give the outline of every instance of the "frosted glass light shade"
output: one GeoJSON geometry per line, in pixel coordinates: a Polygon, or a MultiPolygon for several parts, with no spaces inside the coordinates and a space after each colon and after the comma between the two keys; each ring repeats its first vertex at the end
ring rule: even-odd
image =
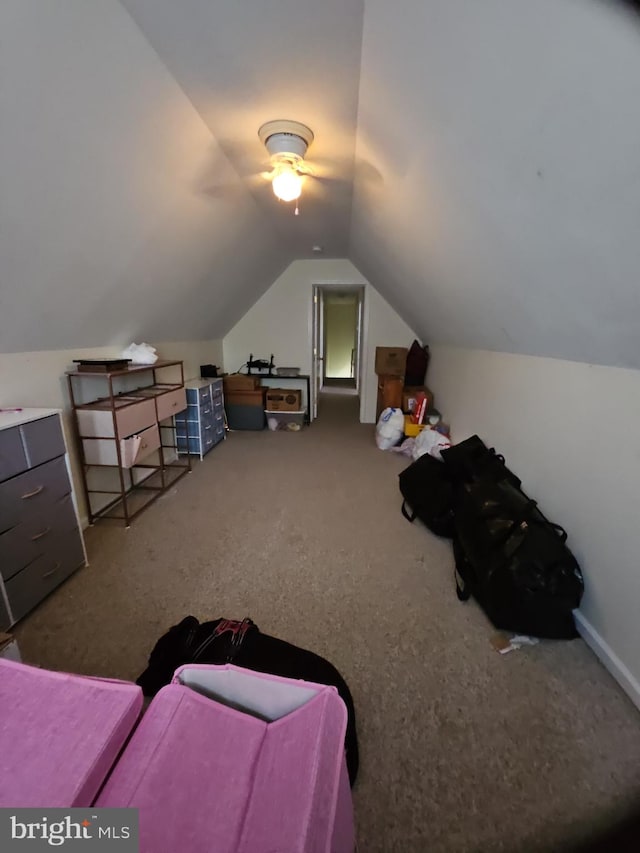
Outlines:
{"type": "Polygon", "coordinates": [[[280,200],[287,202],[299,198],[301,193],[302,179],[296,172],[289,168],[285,168],[278,172],[278,174],[273,178],[272,185],[274,193],[280,200]]]}

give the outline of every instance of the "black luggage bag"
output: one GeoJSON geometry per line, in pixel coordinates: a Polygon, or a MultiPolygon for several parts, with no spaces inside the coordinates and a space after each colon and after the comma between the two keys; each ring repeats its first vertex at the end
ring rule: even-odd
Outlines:
{"type": "Polygon", "coordinates": [[[562,528],[546,519],[535,503],[508,477],[498,480],[488,477],[464,484],[457,493],[454,549],[458,598],[464,600],[473,595],[497,628],[544,638],[569,639],[577,636],[572,611],[579,606],[584,587],[582,575],[576,559],[566,545],[567,534],[562,528]]]}
{"type": "Polygon", "coordinates": [[[499,480],[507,479],[516,487],[521,486],[521,480],[506,466],[504,456],[497,453],[494,448],[488,448],[477,434],[467,439],[442,451],[442,458],[454,483],[462,484],[481,479],[499,480]]]}
{"type": "Polygon", "coordinates": [[[452,539],[455,531],[454,516],[454,490],[450,475],[444,463],[427,454],[419,458],[399,474],[399,487],[403,496],[402,513],[411,523],[418,517],[435,535],[452,539]]]}

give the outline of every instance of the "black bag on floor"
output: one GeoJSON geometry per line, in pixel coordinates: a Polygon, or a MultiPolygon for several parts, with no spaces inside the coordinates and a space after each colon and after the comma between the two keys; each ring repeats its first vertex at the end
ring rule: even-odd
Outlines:
{"type": "Polygon", "coordinates": [[[544,638],[568,639],[577,636],[572,611],[579,606],[584,587],[582,575],[576,559],[566,545],[567,534],[560,526],[548,521],[534,502],[508,478],[497,480],[486,478],[465,484],[459,491],[456,507],[456,534],[454,540],[457,594],[462,601],[473,595],[497,628],[544,638]]]}
{"type": "Polygon", "coordinates": [[[345,736],[345,753],[350,782],[353,786],[357,776],[359,759],[354,703],[347,684],[333,664],[313,652],[300,648],[280,639],[263,634],[249,618],[239,621],[222,619],[201,623],[193,616],[188,616],[159,639],[151,653],[147,669],[140,675],[136,682],[142,689],[145,696],[153,696],[164,686],[170,683],[175,669],[188,663],[213,664],[232,663],[237,666],[274,675],[335,686],[347,709],[347,726],[345,736]]]}
{"type": "Polygon", "coordinates": [[[399,474],[399,487],[404,499],[401,510],[404,517],[412,523],[417,517],[436,535],[452,539],[455,530],[454,519],[454,491],[450,476],[444,464],[426,453],[399,474]]]}
{"type": "Polygon", "coordinates": [[[443,450],[441,456],[454,482],[460,484],[466,483],[479,479],[487,479],[496,480],[507,479],[516,487],[521,486],[521,480],[506,466],[504,457],[496,452],[494,448],[488,448],[478,435],[474,435],[464,441],[443,450]]]}

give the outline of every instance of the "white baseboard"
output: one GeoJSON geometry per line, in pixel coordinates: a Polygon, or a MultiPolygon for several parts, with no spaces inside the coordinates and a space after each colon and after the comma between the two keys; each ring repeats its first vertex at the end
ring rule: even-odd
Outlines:
{"type": "Polygon", "coordinates": [[[634,676],[606,642],[579,611],[574,611],[576,626],[581,636],[611,674],[629,696],[636,706],[640,710],[640,682],[634,676]]]}

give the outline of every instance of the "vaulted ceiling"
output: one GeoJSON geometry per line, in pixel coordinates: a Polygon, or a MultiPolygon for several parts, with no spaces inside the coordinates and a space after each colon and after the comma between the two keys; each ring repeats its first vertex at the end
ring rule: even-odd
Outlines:
{"type": "Polygon", "coordinates": [[[292,260],[317,256],[348,257],[425,341],[640,368],[640,265],[640,21],[629,5],[606,0],[405,0],[397,5],[384,0],[112,0],[98,5],[66,0],[44,6],[39,0],[6,0],[0,10],[2,29],[8,35],[2,57],[0,177],[0,350],[49,349],[107,343],[117,335],[159,340],[222,337],[292,260]],[[264,121],[286,117],[310,125],[316,137],[307,154],[316,174],[305,182],[298,215],[276,199],[261,173],[269,163],[256,131],[264,121]]]}

